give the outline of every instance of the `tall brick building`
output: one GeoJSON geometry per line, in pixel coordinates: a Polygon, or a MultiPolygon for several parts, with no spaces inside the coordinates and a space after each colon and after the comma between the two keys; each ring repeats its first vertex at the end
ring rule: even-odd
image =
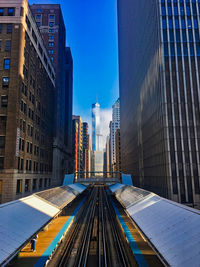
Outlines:
{"type": "Polygon", "coordinates": [[[41,33],[42,37],[50,58],[55,68],[56,76],[55,112],[54,135],[53,158],[53,185],[59,185],[62,183],[65,173],[69,173],[72,157],[71,157],[72,119],[72,102],[73,80],[73,62],[71,52],[69,48],[65,48],[66,35],[65,26],[60,5],[56,4],[32,4],[30,7],[38,27],[41,33]]]}
{"type": "Polygon", "coordinates": [[[4,202],[21,197],[30,193],[47,187],[52,184],[52,169],[53,125],[54,107],[53,103],[55,86],[55,73],[54,68],[46,50],[41,36],[30,10],[26,0],[1,0],[0,3],[0,201],[4,202]]]}

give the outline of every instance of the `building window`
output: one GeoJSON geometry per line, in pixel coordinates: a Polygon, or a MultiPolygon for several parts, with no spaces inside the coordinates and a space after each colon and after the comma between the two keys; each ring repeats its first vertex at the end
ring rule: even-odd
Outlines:
{"type": "Polygon", "coordinates": [[[10,59],[6,58],[8,59],[4,59],[4,70],[9,70],[10,68],[10,59]]]}
{"type": "Polygon", "coordinates": [[[49,49],[48,51],[49,55],[53,55],[54,53],[53,49],[49,49]]]}
{"type": "Polygon", "coordinates": [[[41,22],[36,22],[36,24],[39,28],[41,26],[41,22]]]}
{"type": "Polygon", "coordinates": [[[37,189],[37,179],[33,179],[32,189],[33,191],[37,189]]]}
{"type": "Polygon", "coordinates": [[[30,181],[31,183],[30,179],[25,179],[25,192],[29,192],[30,190],[30,181]]]}
{"type": "Polygon", "coordinates": [[[45,178],[44,185],[44,187],[47,187],[47,180],[49,179],[45,178]]]}
{"type": "Polygon", "coordinates": [[[7,34],[12,33],[12,24],[7,24],[7,34]]]}
{"type": "Polygon", "coordinates": [[[5,136],[0,136],[0,149],[4,149],[5,147],[5,136]]]}
{"type": "Polygon", "coordinates": [[[54,58],[52,57],[50,57],[50,58],[53,63],[54,58]]]}
{"type": "Polygon", "coordinates": [[[2,41],[0,39],[0,50],[1,52],[2,45],[2,41]]]}
{"type": "Polygon", "coordinates": [[[41,20],[41,14],[36,14],[35,19],[36,20],[41,20]]]}
{"type": "Polygon", "coordinates": [[[22,179],[18,179],[20,180],[17,180],[16,193],[17,194],[21,194],[22,192],[22,179]]]}
{"type": "Polygon", "coordinates": [[[6,123],[7,119],[6,116],[0,116],[0,130],[5,131],[6,127],[6,123]]]}
{"type": "Polygon", "coordinates": [[[4,8],[0,8],[0,16],[3,16],[4,14],[4,8]]]}
{"type": "Polygon", "coordinates": [[[0,33],[2,33],[2,30],[3,26],[4,25],[0,24],[0,33]]]}
{"type": "Polygon", "coordinates": [[[55,15],[49,15],[49,20],[55,20],[55,15]]]}
{"type": "Polygon", "coordinates": [[[42,13],[42,9],[36,9],[36,13],[42,13]]]}
{"type": "Polygon", "coordinates": [[[42,188],[43,180],[41,177],[39,180],[39,188],[42,188]]]}
{"type": "Polygon", "coordinates": [[[51,21],[50,23],[49,21],[49,27],[54,27],[55,23],[51,21]]]}
{"type": "Polygon", "coordinates": [[[15,9],[13,8],[8,8],[8,16],[14,16],[15,14],[15,9]]]}
{"type": "Polygon", "coordinates": [[[49,44],[49,47],[53,47],[54,46],[54,42],[49,42],[48,46],[49,44]]]}
{"type": "Polygon", "coordinates": [[[11,40],[7,40],[5,43],[5,51],[9,52],[10,50],[11,52],[11,40]]]}
{"type": "Polygon", "coordinates": [[[3,77],[2,80],[2,87],[4,88],[8,88],[9,86],[9,77],[3,77]]]}
{"type": "MultiPolygon", "coordinates": [[[[0,157],[0,169],[4,169],[4,157],[0,157]]],[[[2,184],[1,183],[3,181],[0,181],[0,193],[1,195],[1,188],[2,184]]]]}
{"type": "Polygon", "coordinates": [[[49,33],[54,33],[55,32],[54,28],[50,28],[49,31],[49,33]]]}
{"type": "Polygon", "coordinates": [[[53,35],[49,35],[49,41],[53,41],[54,40],[54,36],[53,35]]]}
{"type": "Polygon", "coordinates": [[[7,107],[8,103],[8,96],[1,96],[1,107],[7,107]]]}

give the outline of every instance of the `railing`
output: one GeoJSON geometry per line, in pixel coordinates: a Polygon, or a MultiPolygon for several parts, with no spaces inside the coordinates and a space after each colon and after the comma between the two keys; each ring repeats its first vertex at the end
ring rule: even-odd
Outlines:
{"type": "Polygon", "coordinates": [[[103,171],[89,172],[79,171],[81,172],[75,172],[74,175],[74,181],[76,182],[82,180],[80,181],[84,181],[88,182],[91,181],[91,182],[96,180],[97,181],[110,181],[108,180],[112,181],[114,180],[121,181],[121,176],[122,178],[121,172],[114,171],[112,172],[103,171]]]}

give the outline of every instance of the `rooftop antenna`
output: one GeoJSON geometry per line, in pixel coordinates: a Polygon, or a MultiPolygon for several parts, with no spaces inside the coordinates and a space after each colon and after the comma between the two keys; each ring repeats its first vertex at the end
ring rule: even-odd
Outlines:
{"type": "Polygon", "coordinates": [[[98,96],[96,92],[96,103],[98,103],[98,96]]]}

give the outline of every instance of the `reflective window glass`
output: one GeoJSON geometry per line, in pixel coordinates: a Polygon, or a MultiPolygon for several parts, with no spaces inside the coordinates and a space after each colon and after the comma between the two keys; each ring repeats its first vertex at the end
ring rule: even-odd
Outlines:
{"type": "Polygon", "coordinates": [[[178,29],[179,29],[179,20],[177,19],[175,19],[175,28],[178,29]]]}
{"type": "Polygon", "coordinates": [[[162,10],[162,16],[165,16],[166,14],[165,6],[163,4],[161,8],[162,10]]]}
{"type": "Polygon", "coordinates": [[[197,56],[200,56],[200,42],[196,43],[196,50],[197,56]]]}
{"type": "Polygon", "coordinates": [[[168,22],[169,24],[169,28],[172,29],[173,28],[173,24],[172,19],[169,19],[168,22]]]}
{"type": "Polygon", "coordinates": [[[187,56],[188,54],[187,48],[187,44],[185,43],[183,44],[184,56],[187,56]]]}
{"type": "Polygon", "coordinates": [[[190,56],[194,56],[194,50],[193,43],[190,43],[190,56]]]}
{"type": "Polygon", "coordinates": [[[177,56],[181,56],[181,44],[179,42],[177,45],[177,56]]]}
{"type": "Polygon", "coordinates": [[[166,19],[162,19],[162,23],[163,29],[166,29],[167,28],[166,23],[166,19]]]}
{"type": "Polygon", "coordinates": [[[185,21],[183,17],[181,20],[181,25],[182,29],[185,29],[186,28],[185,23],[185,21]]]}
{"type": "Polygon", "coordinates": [[[176,30],[176,42],[180,42],[181,41],[180,38],[180,31],[178,30],[176,30]]]}

